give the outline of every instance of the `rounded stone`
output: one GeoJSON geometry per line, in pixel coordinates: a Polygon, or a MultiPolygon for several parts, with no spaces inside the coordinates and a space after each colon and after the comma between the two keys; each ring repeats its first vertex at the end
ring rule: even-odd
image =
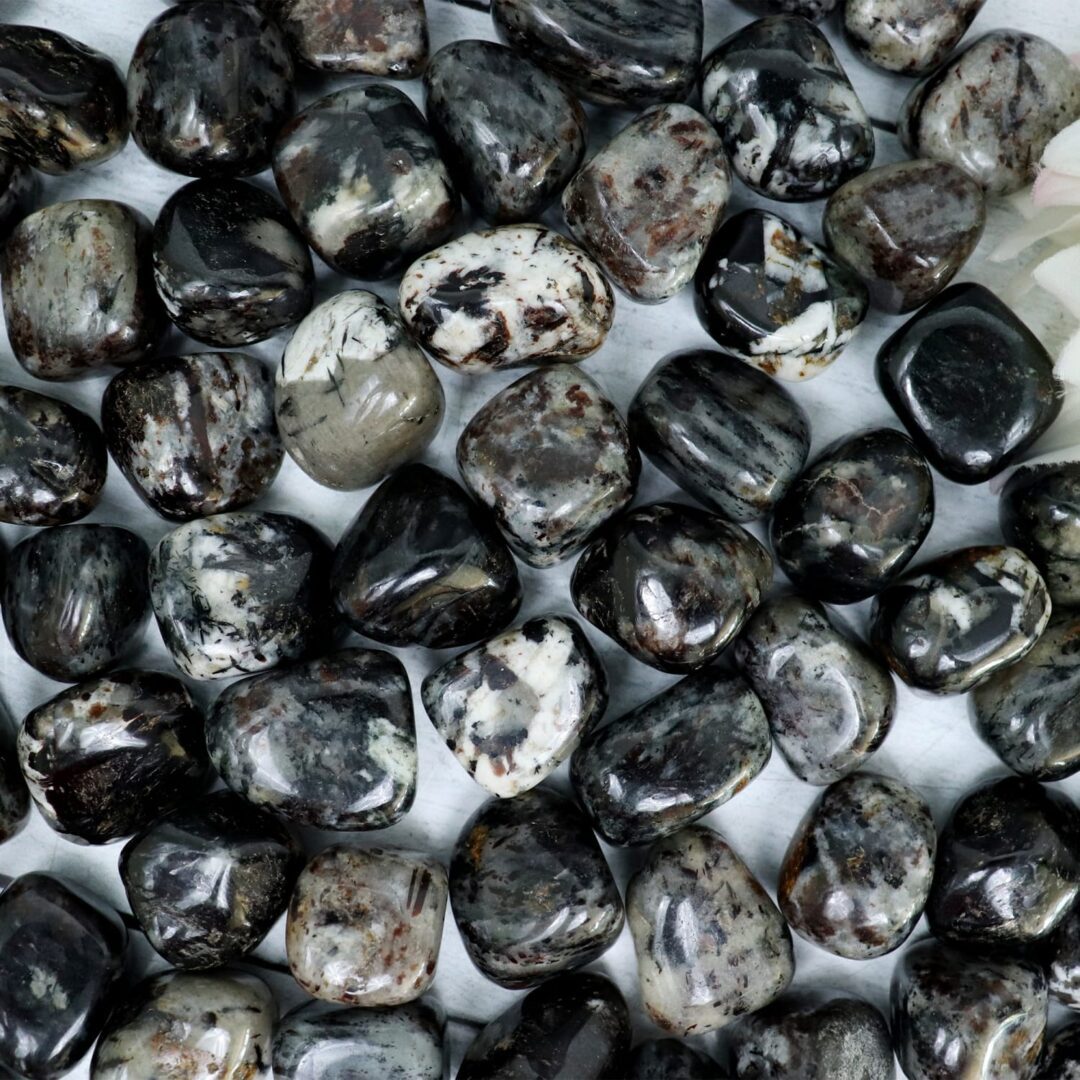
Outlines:
{"type": "Polygon", "coordinates": [[[779,565],[799,591],[812,598],[834,604],[855,603],[876,594],[903,571],[925,540],[934,519],[934,484],[929,466],[908,437],[892,428],[860,430],[827,446],[794,483],[776,507],[771,528],[772,547],[779,565]]]}
{"type": "Polygon", "coordinates": [[[147,671],[126,670],[88,680],[65,690],[28,714],[21,724],[16,741],[20,766],[38,810],[53,829],[77,841],[99,845],[135,833],[155,818],[197,796],[204,788],[208,769],[202,717],[183,684],[169,676],[147,671]]]}
{"type": "Polygon", "coordinates": [[[444,407],[444,392],[432,366],[410,337],[397,313],[372,292],[344,291],[315,308],[296,329],[284,351],[275,382],[275,411],[281,436],[291,457],[314,481],[342,491],[367,487],[425,451],[440,429],[444,407]]]}
{"type": "Polygon", "coordinates": [[[6,239],[11,230],[23,216],[30,212],[40,195],[41,186],[37,174],[28,164],[11,154],[0,149],[0,242],[6,239]]]}
{"type": "Polygon", "coordinates": [[[717,1064],[712,1059],[676,1039],[649,1039],[635,1047],[631,1057],[626,1080],[718,1080],[717,1064]]]}
{"type": "Polygon", "coordinates": [[[128,69],[127,94],[133,140],[148,157],[163,167],[190,176],[240,176],[258,173],[269,166],[274,139],[294,108],[293,64],[287,41],[276,23],[256,3],[245,0],[195,0],[175,5],[156,17],[141,34],[128,69]]]}
{"type": "Polygon", "coordinates": [[[170,319],[186,334],[206,344],[229,347],[259,342],[298,322],[312,307],[315,274],[307,244],[280,202],[262,190],[241,180],[197,180],[176,191],[161,208],[154,229],[154,280],[170,319]]]}
{"type": "Polygon", "coordinates": [[[836,8],[839,0],[733,0],[741,7],[759,16],[764,16],[781,14],[796,15],[817,22],[822,20],[836,8]]]}
{"type": "Polygon", "coordinates": [[[59,400],[16,386],[0,386],[0,522],[30,526],[58,525],[76,521],[92,511],[99,502],[107,473],[106,445],[100,428],[87,414],[59,400]]]}
{"type": "Polygon", "coordinates": [[[284,454],[274,419],[270,373],[259,359],[238,353],[205,353],[151,360],[119,374],[108,384],[102,402],[102,419],[111,456],[138,495],[159,515],[176,522],[242,508],[262,496],[277,476],[284,454]]]}
{"type": "Polygon", "coordinates": [[[948,58],[985,4],[987,0],[846,0],[843,15],[844,29],[849,42],[864,60],[887,71],[910,75],[921,74],[931,71],[948,58]]]}
{"type": "Polygon", "coordinates": [[[13,649],[31,666],[54,680],[73,682],[100,673],[130,654],[140,644],[149,609],[147,570],[149,551],[146,544],[137,534],[116,526],[76,524],[37,532],[16,546],[8,556],[3,589],[3,622],[13,649]]]}

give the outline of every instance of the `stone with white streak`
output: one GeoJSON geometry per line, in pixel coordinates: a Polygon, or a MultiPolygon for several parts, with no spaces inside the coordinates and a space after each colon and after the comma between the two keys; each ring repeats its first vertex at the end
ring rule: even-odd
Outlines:
{"type": "Polygon", "coordinates": [[[966,32],[985,4],[987,0],[846,0],[843,17],[847,38],[863,59],[887,71],[913,75],[931,71],[945,60],[966,32]]]}

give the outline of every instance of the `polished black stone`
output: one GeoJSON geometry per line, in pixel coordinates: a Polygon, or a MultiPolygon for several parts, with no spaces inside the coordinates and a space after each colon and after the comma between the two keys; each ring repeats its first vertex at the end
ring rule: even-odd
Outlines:
{"type": "Polygon", "coordinates": [[[951,286],[909,320],[882,346],[877,359],[877,375],[882,391],[931,463],[944,475],[959,483],[976,484],[998,473],[1016,459],[1044,433],[1060,412],[1062,391],[1047,350],[1016,314],[985,287],[973,283],[951,286]]]}
{"type": "Polygon", "coordinates": [[[517,1080],[604,1080],[625,1075],[631,1040],[630,1018],[624,999],[615,985],[601,975],[576,973],[561,975],[529,993],[484,1027],[467,1050],[456,1080],[500,1080],[509,1076],[517,1080]]]}
{"type": "Polygon", "coordinates": [[[222,347],[258,342],[302,320],[313,303],[314,272],[307,244],[283,206],[268,193],[239,179],[198,180],[177,190],[160,210],[154,229],[154,279],[169,317],[183,332],[201,342],[222,347]]]}
{"type": "Polygon", "coordinates": [[[74,682],[106,670],[137,649],[149,611],[147,568],[149,549],[140,536],[121,527],[92,524],[79,524],[39,531],[16,546],[8,556],[3,589],[3,621],[13,648],[28,664],[54,680],[74,682]]]}
{"type": "Polygon", "coordinates": [[[1057,1031],[1046,1043],[1035,1080],[1080,1080],[1080,1023],[1072,1023],[1057,1031]]]}
{"type": "Polygon", "coordinates": [[[775,380],[730,355],[708,350],[694,350],[676,354],[660,363],[640,386],[628,412],[631,436],[639,448],[676,484],[728,520],[741,523],[767,516],[795,480],[809,456],[811,434],[809,418],[791,394],[775,380]]]}
{"type": "Polygon", "coordinates": [[[40,184],[36,173],[28,164],[9,153],[0,150],[0,243],[4,240],[14,225],[27,213],[31,210],[38,197],[40,190],[40,184]]]}
{"type": "Polygon", "coordinates": [[[282,31],[258,4],[244,0],[196,0],[171,7],[152,21],[137,42],[128,72],[127,87],[132,137],[145,154],[161,166],[190,176],[232,176],[258,173],[269,165],[273,141],[295,107],[292,55],[282,31]]]}
{"type": "Polygon", "coordinates": [[[514,560],[492,521],[452,480],[426,465],[412,464],[399,469],[372,494],[338,544],[330,577],[334,606],[354,630],[390,645],[422,644],[432,648],[463,646],[501,629],[511,621],[521,604],[521,587],[514,560]]]}
{"type": "Polygon", "coordinates": [[[56,31],[35,26],[7,24],[0,26],[0,150],[29,163],[40,171],[56,175],[101,163],[118,153],[127,141],[128,119],[123,80],[114,62],[106,55],[56,31]]]}
{"type": "Polygon", "coordinates": [[[1036,956],[1044,961],[1051,995],[1061,1003],[1074,1011],[1080,1011],[1080,907],[1075,903],[1066,916],[1036,952],[1036,956]]]}
{"type": "Polygon", "coordinates": [[[675,1039],[649,1039],[637,1045],[632,1052],[626,1080],[723,1080],[716,1062],[697,1050],[675,1039]]]}
{"type": "Polygon", "coordinates": [[[305,862],[299,845],[275,817],[229,792],[216,792],[166,814],[129,841],[120,856],[119,871],[133,915],[153,948],[173,966],[189,969],[206,969],[232,963],[255,949],[287,906],[295,879],[305,862]]]}
{"type": "Polygon", "coordinates": [[[126,670],[76,684],[32,711],[22,722],[17,741],[20,764],[34,800],[46,821],[57,831],[73,839],[94,845],[133,834],[159,815],[197,796],[204,786],[208,767],[202,717],[185,687],[177,679],[153,672],[126,670]]]}
{"type": "Polygon", "coordinates": [[[90,1047],[105,1022],[118,992],[127,935],[117,913],[95,896],[59,878],[43,873],[30,873],[16,879],[0,895],[0,1067],[31,1080],[52,1080],[68,1072],[90,1047]]]}
{"type": "Polygon", "coordinates": [[[961,797],[940,837],[934,881],[926,911],[930,927],[937,937],[959,943],[996,947],[1025,944],[1046,938],[1065,917],[1080,893],[1080,812],[1068,796],[1025,779],[1011,777],[984,785],[961,797]]]}
{"type": "Polygon", "coordinates": [[[934,489],[930,468],[910,439],[896,430],[883,428],[860,431],[830,444],[809,466],[776,507],[771,534],[776,561],[798,589],[807,596],[835,604],[853,603],[870,597],[885,587],[910,562],[929,532],[934,516],[934,489]]]}
{"type": "Polygon", "coordinates": [[[0,385],[0,521],[22,525],[57,525],[81,519],[97,505],[107,474],[107,454],[101,429],[87,414],[59,400],[20,387],[0,385]]]}

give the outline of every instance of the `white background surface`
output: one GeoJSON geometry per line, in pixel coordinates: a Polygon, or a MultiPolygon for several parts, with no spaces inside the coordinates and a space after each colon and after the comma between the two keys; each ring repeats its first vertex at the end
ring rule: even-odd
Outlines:
{"type": "MultiPolygon", "coordinates": [[[[870,767],[914,784],[930,802],[939,828],[956,799],[977,781],[1006,770],[971,731],[966,698],[930,699],[900,688],[896,725],[870,767]]],[[[381,833],[352,835],[307,832],[308,854],[340,839],[423,848],[447,859],[460,828],[485,797],[437,738],[414,692],[420,760],[418,797],[405,821],[381,833]]],[[[661,307],[641,307],[619,294],[614,328],[602,349],[584,365],[624,411],[642,379],[661,357],[680,348],[714,346],[696,319],[690,289],[661,307]]],[[[769,766],[745,791],[704,820],[724,834],[773,894],[782,854],[799,820],[822,790],[796,780],[775,752],[769,766]]],[[[900,321],[874,313],[841,358],[819,378],[793,388],[812,419],[815,455],[828,441],[868,424],[900,426],[873,382],[873,360],[877,346],[900,321]]],[[[0,0],[0,18],[59,29],[107,53],[125,70],[141,29],[164,8],[158,0],[0,0]]],[[[13,875],[36,869],[60,872],[92,888],[123,910],[128,908],[115,866],[120,846],[80,847],[54,834],[35,812],[25,831],[0,849],[0,873],[13,875]]],[[[122,154],[97,169],[63,178],[45,178],[41,204],[77,197],[121,198],[154,219],[161,203],[188,179],[158,168],[130,142],[122,154]]],[[[938,517],[917,561],[960,545],[1000,542],[996,498],[985,485],[966,489],[935,475],[938,517]]],[[[486,1022],[516,997],[483,978],[470,964],[449,911],[433,990],[451,1014],[486,1022]]],[[[311,521],[335,542],[368,495],[320,488],[286,458],[280,477],[256,508],[292,513],[311,521]]],[[[989,0],[968,37],[1003,25],[1043,34],[1069,53],[1080,52],[1080,7],[1075,0],[989,0]]],[[[887,1010],[889,980],[897,954],[864,963],[838,959],[796,938],[797,986],[828,985],[857,991],[887,1010]]],[[[453,446],[464,423],[483,402],[521,375],[521,371],[469,378],[436,365],[448,398],[443,430],[424,459],[454,475],[453,446]]],[[[589,632],[607,667],[612,688],[611,715],[620,715],[677,680],[642,666],[590,627],[589,632]]],[[[911,81],[864,66],[845,48],[835,16],[824,25],[872,117],[893,122],[911,81]]],[[[23,664],[0,633],[0,695],[15,720],[63,688],[23,664]]],[[[170,527],[144,506],[112,464],[101,504],[87,519],[133,527],[154,544],[170,527]]],[[[15,362],[4,334],[0,334],[0,381],[28,386],[71,402],[96,416],[108,375],[70,384],[46,384],[31,378],[15,362]]],[[[489,16],[442,0],[427,0],[433,50],[458,37],[494,37],[489,16]]],[[[520,566],[526,593],[523,617],[551,610],[573,613],[567,588],[572,563],[544,571],[520,566]]],[[[631,1003],[639,1038],[655,1034],[638,1009],[635,963],[627,930],[593,967],[615,979],[631,1003]]],[[[728,0],[706,0],[706,51],[752,17],[728,0]]],[[[772,203],[771,208],[820,238],[821,202],[801,206],[772,203]]],[[[630,119],[630,114],[591,110],[593,151],[630,119]]],[[[672,484],[646,462],[638,504],[677,494],[672,484]]],[[[416,691],[422,676],[449,654],[401,649],[416,691]]],[[[174,670],[152,623],[137,662],[166,671],[174,670]]],[[[643,850],[606,849],[621,887],[640,862],[643,850]]],[[[353,80],[303,76],[302,102],[353,80]]],[[[257,952],[268,960],[283,960],[283,919],[257,952]]],[[[346,287],[357,287],[320,266],[319,301],[346,287]]],[[[304,997],[287,977],[271,978],[285,1009],[304,997]]],[[[249,350],[273,364],[287,340],[287,333],[249,350]]],[[[142,970],[164,965],[135,934],[134,951],[142,970]]],[[[163,353],[205,350],[173,329],[163,353]]],[[[892,138],[879,132],[879,164],[903,156],[892,138]]],[[[0,526],[8,549],[31,532],[18,526],[0,526]]],[[[208,704],[223,686],[219,684],[192,685],[199,700],[208,704]]],[[[844,617],[863,630],[867,604],[844,610],[844,617]]],[[[1021,313],[1040,329],[1053,318],[1024,307],[1021,313]]],[[[364,284],[393,302],[395,282],[364,284]]],[[[732,210],[758,201],[737,185],[732,210]]],[[[454,1027],[456,1060],[470,1029],[454,1027]]],[[[422,104],[420,82],[399,84],[422,104]]],[[[568,790],[565,764],[550,783],[568,790]]],[[[1080,776],[1059,785],[1080,796],[1080,776]]],[[[702,1037],[702,1048],[719,1053],[716,1037],[702,1037]]],[[[563,228],[558,211],[550,211],[548,223],[563,228]]],[[[256,181],[273,189],[269,172],[256,181]]],[[[89,1074],[85,1060],[72,1076],[89,1074]]]]}

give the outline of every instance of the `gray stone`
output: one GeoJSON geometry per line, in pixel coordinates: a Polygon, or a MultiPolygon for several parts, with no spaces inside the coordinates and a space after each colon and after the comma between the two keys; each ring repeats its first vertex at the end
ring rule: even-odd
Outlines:
{"type": "Polygon", "coordinates": [[[912,75],[929,72],[946,60],[985,4],[987,0],[846,0],[843,14],[844,26],[848,40],[863,59],[884,70],[912,75]]]}

